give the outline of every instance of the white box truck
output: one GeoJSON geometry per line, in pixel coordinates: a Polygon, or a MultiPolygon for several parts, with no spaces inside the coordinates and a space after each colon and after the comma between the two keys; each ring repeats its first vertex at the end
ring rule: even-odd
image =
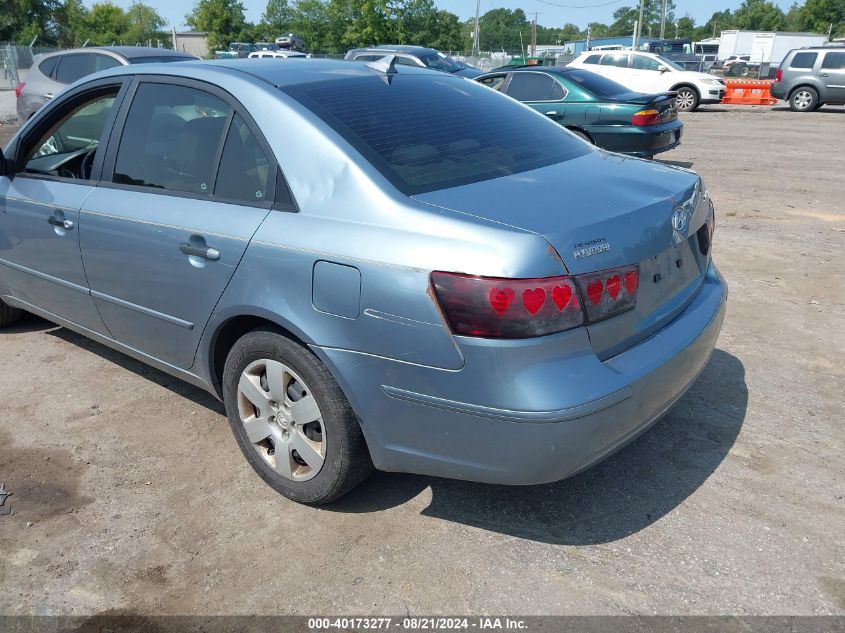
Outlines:
{"type": "Polygon", "coordinates": [[[772,75],[790,50],[807,46],[820,46],[826,42],[828,36],[811,33],[764,32],[730,30],[721,32],[718,59],[724,63],[723,69],[726,76],[737,76],[758,75],[764,78],[772,75]]]}

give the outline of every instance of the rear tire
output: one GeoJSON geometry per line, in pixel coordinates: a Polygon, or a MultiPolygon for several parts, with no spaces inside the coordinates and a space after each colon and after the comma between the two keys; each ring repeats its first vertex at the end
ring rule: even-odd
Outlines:
{"type": "Polygon", "coordinates": [[[23,314],[21,310],[9,306],[0,299],[0,328],[3,328],[12,325],[17,322],[22,318],[23,314]]]}
{"type": "Polygon", "coordinates": [[[799,112],[810,112],[820,107],[818,92],[814,88],[807,86],[802,86],[797,88],[790,94],[789,99],[790,108],[794,111],[799,112]]]}
{"type": "Polygon", "coordinates": [[[346,398],[326,367],[308,350],[272,329],[259,328],[242,336],[230,350],[224,367],[223,390],[226,412],[237,441],[248,462],[264,481],[287,498],[305,504],[323,504],[335,500],[363,481],[373,471],[370,456],[357,418],[346,398]]]}
{"type": "Polygon", "coordinates": [[[676,106],[679,111],[688,112],[694,111],[698,108],[700,100],[698,92],[693,88],[689,86],[682,86],[677,89],[676,106]]]}

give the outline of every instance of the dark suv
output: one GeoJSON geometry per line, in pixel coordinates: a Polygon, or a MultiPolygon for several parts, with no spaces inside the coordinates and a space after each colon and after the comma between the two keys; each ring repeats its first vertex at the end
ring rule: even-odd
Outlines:
{"type": "Polygon", "coordinates": [[[793,111],[807,112],[815,110],[824,105],[845,104],[845,47],[809,47],[790,51],[784,59],[777,72],[771,91],[772,96],[787,101],[793,111]]]}

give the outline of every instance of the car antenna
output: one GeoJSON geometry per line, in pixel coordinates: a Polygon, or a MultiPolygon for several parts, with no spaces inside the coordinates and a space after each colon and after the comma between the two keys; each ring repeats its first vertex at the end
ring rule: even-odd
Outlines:
{"type": "Polygon", "coordinates": [[[365,63],[366,66],[385,75],[384,79],[389,86],[391,78],[397,73],[395,66],[396,55],[386,55],[379,59],[371,61],[365,63]]]}

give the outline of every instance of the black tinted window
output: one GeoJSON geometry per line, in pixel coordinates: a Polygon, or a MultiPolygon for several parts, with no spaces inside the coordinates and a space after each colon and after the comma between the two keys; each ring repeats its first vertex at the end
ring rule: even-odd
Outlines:
{"type": "Polygon", "coordinates": [[[255,202],[272,201],[273,184],[275,180],[275,169],[263,151],[258,141],[243,119],[239,115],[235,115],[228,133],[221,158],[214,195],[223,198],[255,202]]]}
{"type": "Polygon", "coordinates": [[[113,180],[117,183],[150,187],[201,194],[211,194],[214,182],[216,154],[231,109],[224,101],[206,92],[186,87],[168,84],[143,83],[139,87],[132,102],[120,141],[113,180]]]}
{"type": "Polygon", "coordinates": [[[484,86],[447,76],[403,75],[399,73],[388,83],[378,76],[325,81],[288,87],[282,89],[310,109],[343,137],[401,191],[409,195],[485,180],[535,169],[582,155],[590,150],[554,123],[484,86]]]}
{"type": "Polygon", "coordinates": [[[587,57],[584,61],[585,64],[599,64],[601,57],[601,55],[595,54],[596,55],[591,55],[587,57]]]}
{"type": "Polygon", "coordinates": [[[845,69],[845,52],[827,52],[822,62],[821,69],[836,70],[841,70],[845,69]]]}
{"type": "Polygon", "coordinates": [[[606,97],[611,97],[625,93],[630,92],[629,89],[615,82],[595,73],[587,71],[572,69],[565,74],[566,78],[578,83],[588,91],[597,96],[606,97]]]}
{"type": "MultiPolygon", "coordinates": [[[[544,74],[533,72],[515,72],[513,75],[506,91],[508,95],[520,101],[548,101],[554,99],[554,87],[558,84],[552,78],[544,74]]],[[[556,99],[563,98],[559,92],[556,99]]]]}
{"type": "Polygon", "coordinates": [[[91,73],[90,67],[91,65],[91,55],[87,54],[72,54],[61,57],[58,66],[56,74],[56,80],[63,83],[72,83],[84,76],[91,73]]]}
{"type": "Polygon", "coordinates": [[[54,70],[59,58],[57,57],[50,57],[39,64],[38,68],[41,73],[49,78],[51,76],[54,70]]]}
{"type": "Polygon", "coordinates": [[[803,69],[812,69],[817,59],[817,53],[813,52],[799,52],[801,53],[796,53],[790,65],[790,68],[803,69]]]}

